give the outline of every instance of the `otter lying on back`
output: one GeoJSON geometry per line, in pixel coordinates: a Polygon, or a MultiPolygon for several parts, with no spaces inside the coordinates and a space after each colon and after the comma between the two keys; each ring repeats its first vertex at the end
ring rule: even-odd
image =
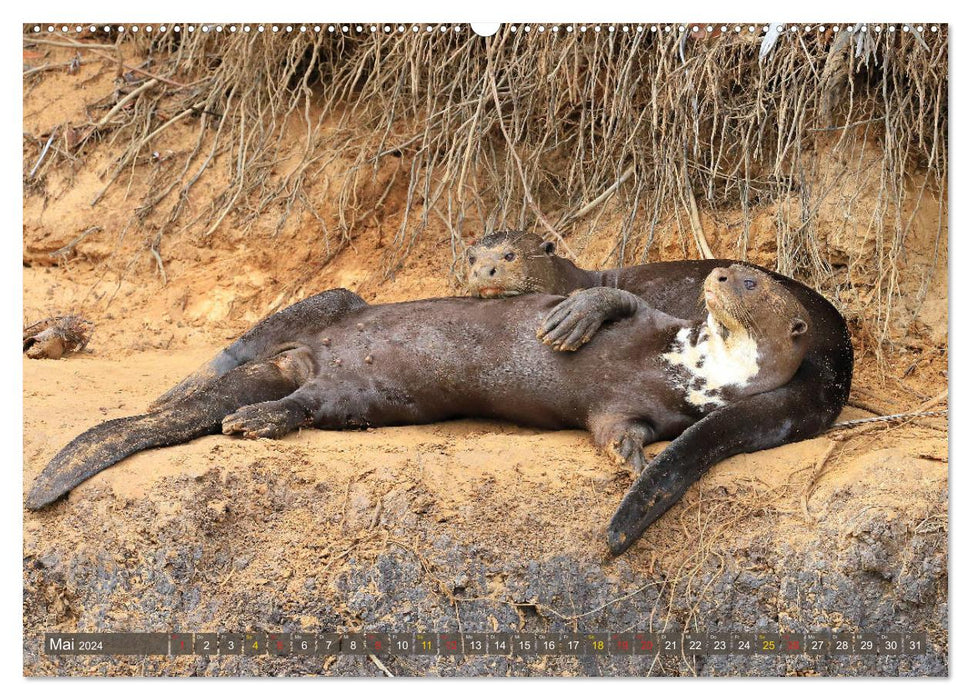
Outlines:
{"type": "MultiPolygon", "coordinates": [[[[789,292],[762,272],[736,265],[713,270],[704,284],[708,317],[700,323],[671,317],[630,294],[628,316],[606,328],[581,353],[555,353],[535,341],[535,328],[564,297],[534,294],[506,300],[440,299],[361,307],[342,289],[329,293],[336,306],[344,296],[347,309],[323,329],[293,328],[276,338],[282,348],[273,355],[238,366],[148,414],[108,421],[85,432],[60,451],[38,477],[26,500],[29,508],[41,508],[94,474],[139,450],[181,442],[215,431],[252,437],[280,437],[303,425],[334,429],[424,423],[460,417],[500,418],[543,428],[587,428],[598,446],[606,448],[638,472],[644,468],[643,444],[674,437],[720,406],[785,383],[793,376],[804,356],[808,337],[805,310],[789,292]],[[776,314],[757,314],[766,302],[775,305],[776,314]]],[[[620,552],[643,530],[620,533],[620,552]]]]}
{"type": "MultiPolygon", "coordinates": [[[[813,332],[807,343],[806,354],[794,377],[781,387],[749,396],[713,412],[680,435],[653,460],[648,470],[632,485],[607,529],[612,551],[622,551],[630,542],[625,533],[642,531],[665,512],[709,467],[735,454],[765,449],[818,435],[833,423],[848,399],[853,369],[853,349],[845,319],[819,293],[796,281],[773,272],[761,270],[796,297],[806,310],[813,332]]],[[[664,312],[687,319],[702,320],[708,312],[698,301],[705,277],[715,268],[732,264],[725,260],[689,260],[664,262],[604,270],[584,270],[555,254],[555,245],[532,234],[509,231],[488,235],[468,250],[467,291],[473,295],[503,297],[547,291],[571,296],[551,311],[538,330],[538,337],[555,350],[575,351],[595,336],[603,323],[624,317],[630,310],[629,292],[664,312]]],[[[775,313],[769,307],[757,313],[775,313]]]]}

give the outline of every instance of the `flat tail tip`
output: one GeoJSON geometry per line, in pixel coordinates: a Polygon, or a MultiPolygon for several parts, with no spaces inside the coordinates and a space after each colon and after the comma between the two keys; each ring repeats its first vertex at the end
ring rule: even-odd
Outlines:
{"type": "Polygon", "coordinates": [[[49,505],[66,494],[66,492],[55,492],[50,489],[35,485],[29,492],[24,500],[24,505],[26,509],[33,511],[39,510],[49,505]]]}
{"type": "Polygon", "coordinates": [[[27,510],[35,511],[40,509],[47,505],[50,501],[46,499],[37,498],[32,495],[28,495],[24,501],[24,505],[27,510]]]}
{"type": "Polygon", "coordinates": [[[618,556],[624,553],[630,546],[633,542],[635,538],[631,538],[624,532],[610,528],[607,533],[607,542],[612,556],[618,556]]]}

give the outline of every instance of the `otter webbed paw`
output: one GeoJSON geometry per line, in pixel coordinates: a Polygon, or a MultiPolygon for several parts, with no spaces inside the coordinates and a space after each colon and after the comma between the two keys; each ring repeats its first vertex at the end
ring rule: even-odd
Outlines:
{"type": "Polygon", "coordinates": [[[304,412],[291,404],[281,401],[271,401],[242,407],[222,420],[222,432],[227,435],[239,434],[244,438],[252,439],[259,438],[280,438],[307,423],[304,412]]]}
{"type": "Polygon", "coordinates": [[[656,434],[652,426],[647,420],[627,418],[619,415],[604,414],[593,418],[588,425],[596,444],[607,452],[617,464],[629,468],[637,478],[649,465],[643,453],[643,447],[656,439],[656,434]]]}
{"type": "Polygon", "coordinates": [[[608,321],[632,316],[643,302],[633,294],[619,289],[600,287],[576,291],[551,310],[537,330],[537,337],[545,344],[558,351],[575,351],[591,340],[602,324],[608,321]]]}
{"type": "Polygon", "coordinates": [[[582,290],[571,295],[549,312],[537,331],[537,337],[545,344],[558,351],[576,351],[590,340],[607,318],[600,295],[587,294],[592,290],[582,290]]]}
{"type": "Polygon", "coordinates": [[[639,476],[647,466],[648,462],[645,458],[643,450],[644,443],[641,435],[634,436],[630,434],[626,434],[608,446],[608,451],[618,464],[628,467],[632,471],[635,478],[639,476]]]}

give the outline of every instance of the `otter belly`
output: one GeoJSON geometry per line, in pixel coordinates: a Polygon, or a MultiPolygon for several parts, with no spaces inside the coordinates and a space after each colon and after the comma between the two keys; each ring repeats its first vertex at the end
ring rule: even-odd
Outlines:
{"type": "Polygon", "coordinates": [[[461,417],[499,418],[539,428],[585,428],[592,413],[613,402],[634,413],[649,405],[653,411],[668,379],[658,365],[658,347],[652,351],[651,323],[621,322],[601,334],[580,353],[559,353],[539,343],[535,334],[543,317],[562,297],[531,296],[498,301],[459,299],[425,301],[364,308],[330,327],[318,340],[316,352],[317,369],[314,381],[326,407],[315,422],[320,427],[374,426],[428,422],[461,417]]]}

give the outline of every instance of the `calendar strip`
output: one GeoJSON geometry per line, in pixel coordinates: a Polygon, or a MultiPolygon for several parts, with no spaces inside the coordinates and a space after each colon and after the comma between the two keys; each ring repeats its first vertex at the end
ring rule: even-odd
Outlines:
{"type": "Polygon", "coordinates": [[[891,656],[924,654],[927,650],[927,638],[925,633],[850,633],[832,632],[807,634],[759,632],[615,633],[335,633],[294,633],[249,632],[245,633],[45,633],[44,652],[52,656],[104,655],[287,656],[373,655],[414,656],[466,656],[485,655],[517,657],[548,656],[623,656],[656,655],[683,656],[736,655],[786,656],[803,654],[814,656],[874,655],[891,656]]]}

